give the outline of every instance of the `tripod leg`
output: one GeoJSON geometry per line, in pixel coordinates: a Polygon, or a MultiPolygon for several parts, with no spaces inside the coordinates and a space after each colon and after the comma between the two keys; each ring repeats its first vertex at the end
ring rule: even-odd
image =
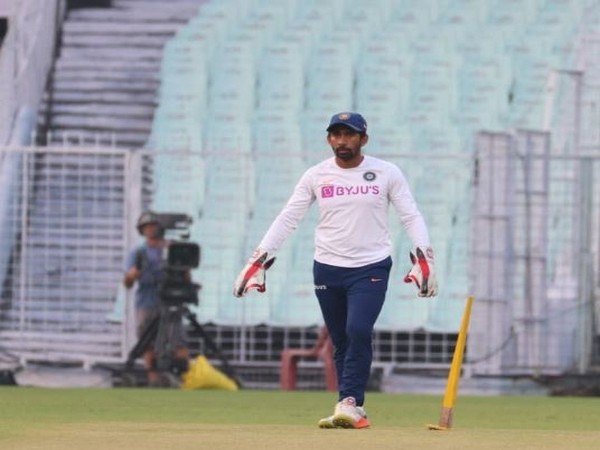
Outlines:
{"type": "Polygon", "coordinates": [[[221,352],[217,345],[198,322],[194,313],[192,313],[189,309],[185,308],[184,311],[185,316],[189,321],[195,330],[202,338],[206,346],[210,351],[214,355],[221,361],[224,372],[235,381],[237,385],[241,388],[242,384],[240,380],[237,376],[234,369],[230,366],[228,361],[221,352]]]}
{"type": "Polygon", "coordinates": [[[145,352],[153,343],[155,339],[158,330],[159,322],[159,317],[155,317],[147,326],[140,337],[137,342],[132,349],[129,354],[125,365],[127,369],[131,369],[136,359],[142,356],[145,352]]]}
{"type": "Polygon", "coordinates": [[[166,372],[171,370],[175,354],[180,341],[182,325],[182,306],[167,306],[161,307],[160,321],[155,346],[157,354],[157,369],[162,372],[166,372]]]}

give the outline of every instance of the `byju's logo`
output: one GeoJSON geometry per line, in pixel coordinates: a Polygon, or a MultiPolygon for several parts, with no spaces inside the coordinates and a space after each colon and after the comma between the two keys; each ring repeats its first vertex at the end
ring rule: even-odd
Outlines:
{"type": "Polygon", "coordinates": [[[345,196],[366,195],[379,195],[380,191],[379,186],[375,185],[349,186],[341,186],[325,185],[321,187],[321,198],[328,198],[345,196]]]}
{"type": "Polygon", "coordinates": [[[326,185],[321,187],[321,197],[324,198],[329,198],[334,196],[334,186],[330,185],[326,185]]]}

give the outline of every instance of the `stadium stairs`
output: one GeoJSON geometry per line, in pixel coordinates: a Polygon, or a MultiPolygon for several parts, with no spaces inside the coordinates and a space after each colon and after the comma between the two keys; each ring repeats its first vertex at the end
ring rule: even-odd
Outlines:
{"type": "Polygon", "coordinates": [[[195,14],[201,3],[182,0],[166,2],[146,0],[113,0],[110,8],[81,8],[69,10],[62,31],[62,40],[39,115],[39,144],[112,145],[123,147],[141,147],[147,140],[151,127],[153,111],[156,105],[156,91],[159,85],[157,73],[162,57],[163,46],[179,27],[195,14]]]}

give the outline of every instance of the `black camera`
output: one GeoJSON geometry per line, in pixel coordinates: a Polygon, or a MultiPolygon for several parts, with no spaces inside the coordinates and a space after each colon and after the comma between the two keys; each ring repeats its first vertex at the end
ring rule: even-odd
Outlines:
{"type": "Polygon", "coordinates": [[[196,243],[188,241],[189,237],[189,229],[192,223],[192,218],[186,214],[170,213],[154,214],[168,243],[165,256],[163,272],[158,292],[160,300],[165,304],[180,304],[185,303],[198,304],[198,293],[200,285],[192,282],[190,271],[200,266],[201,255],[200,246],[196,243]]]}
{"type": "Polygon", "coordinates": [[[200,263],[200,248],[198,244],[189,241],[190,232],[189,229],[193,221],[191,217],[185,214],[173,213],[159,213],[154,215],[162,230],[164,236],[169,243],[165,260],[167,268],[178,270],[191,270],[198,267],[200,263]]]}

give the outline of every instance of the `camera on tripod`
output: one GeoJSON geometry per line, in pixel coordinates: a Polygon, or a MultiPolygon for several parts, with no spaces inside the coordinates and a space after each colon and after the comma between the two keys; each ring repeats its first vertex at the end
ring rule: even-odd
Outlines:
{"type": "MultiPolygon", "coordinates": [[[[206,349],[221,360],[224,371],[240,385],[233,369],[210,336],[187,305],[199,303],[198,295],[201,285],[194,283],[191,278],[191,271],[200,265],[201,256],[200,245],[189,241],[192,218],[186,214],[174,213],[158,213],[148,210],[140,216],[137,223],[138,232],[144,236],[144,226],[151,224],[157,226],[150,234],[163,238],[166,243],[162,255],[160,268],[155,270],[159,275],[152,274],[156,284],[159,312],[145,327],[126,360],[124,372],[133,370],[135,360],[146,353],[148,349],[153,349],[155,363],[153,368],[163,376],[170,380],[172,375],[179,376],[188,369],[187,348],[185,341],[187,333],[183,323],[184,317],[195,334],[203,339],[206,349]]],[[[136,254],[136,265],[140,272],[145,265],[143,251],[136,254]]]]}
{"type": "Polygon", "coordinates": [[[200,246],[196,243],[189,241],[190,233],[189,229],[192,223],[192,218],[186,214],[172,213],[155,214],[156,219],[163,231],[168,244],[166,248],[163,272],[158,291],[159,300],[165,305],[192,304],[198,304],[198,293],[200,285],[192,282],[190,272],[199,266],[201,255],[200,246]]]}

